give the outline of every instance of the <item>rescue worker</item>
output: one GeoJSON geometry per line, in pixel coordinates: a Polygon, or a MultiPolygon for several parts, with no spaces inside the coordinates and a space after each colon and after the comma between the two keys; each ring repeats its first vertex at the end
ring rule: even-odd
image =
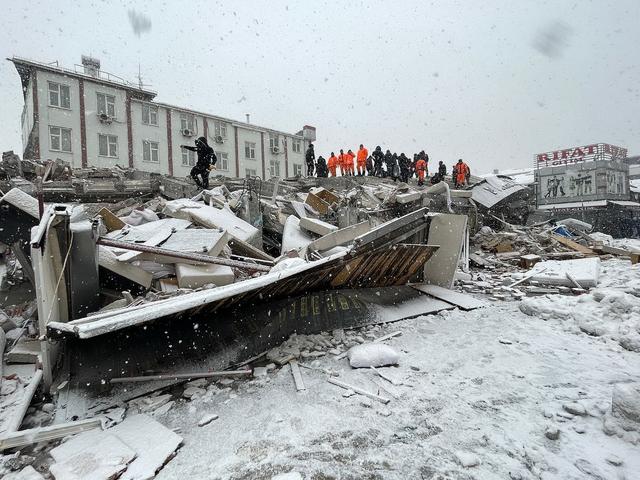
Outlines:
{"type": "Polygon", "coordinates": [[[386,177],[391,175],[392,161],[393,157],[389,149],[387,149],[383,158],[385,169],[383,172],[383,177],[386,177]]]}
{"type": "Polygon", "coordinates": [[[457,164],[454,164],[452,167],[452,181],[454,185],[454,187],[458,188],[457,177],[457,164]]]}
{"type": "Polygon", "coordinates": [[[321,156],[319,156],[317,160],[316,171],[317,176],[321,178],[326,178],[328,174],[326,160],[321,156]]]}
{"type": "Polygon", "coordinates": [[[400,173],[401,181],[408,184],[410,173],[410,166],[411,162],[409,158],[404,155],[406,154],[401,153],[398,160],[399,165],[400,169],[400,173]]]}
{"type": "Polygon", "coordinates": [[[340,169],[341,176],[346,176],[347,155],[344,153],[343,149],[340,149],[340,154],[338,157],[338,165],[340,169]]]}
{"type": "Polygon", "coordinates": [[[373,176],[374,174],[374,165],[372,156],[371,155],[367,157],[366,162],[366,169],[367,173],[369,176],[373,176]]]}
{"type": "Polygon", "coordinates": [[[418,185],[421,186],[424,184],[424,179],[426,174],[427,164],[426,160],[419,155],[418,157],[419,157],[416,163],[416,171],[418,178],[418,185]]]}
{"type": "Polygon", "coordinates": [[[378,177],[382,177],[383,173],[382,167],[384,155],[382,151],[380,146],[377,146],[372,155],[373,160],[374,164],[374,175],[378,177]]]}
{"type": "Polygon", "coordinates": [[[466,163],[464,163],[462,159],[459,159],[456,165],[457,166],[456,177],[458,186],[463,186],[468,183],[469,168],[466,163]]]}
{"type": "Polygon", "coordinates": [[[186,150],[197,152],[197,160],[196,164],[192,169],[190,173],[191,178],[194,180],[199,189],[209,189],[209,176],[210,170],[215,168],[217,158],[212,147],[209,146],[205,137],[200,137],[195,140],[195,147],[184,145],[180,146],[186,150]]]}
{"type": "Polygon", "coordinates": [[[355,155],[352,151],[353,150],[349,149],[346,155],[347,155],[347,174],[350,176],[354,176],[354,160],[356,156],[355,155]]]}
{"type": "Polygon", "coordinates": [[[368,150],[360,143],[360,147],[357,153],[357,168],[358,176],[365,176],[365,168],[368,155],[368,150]]]}
{"type": "Polygon", "coordinates": [[[439,161],[438,174],[441,181],[442,181],[445,179],[446,175],[446,165],[442,162],[444,161],[439,161]]]}
{"type": "Polygon", "coordinates": [[[310,143],[306,152],[305,156],[307,167],[307,176],[311,177],[312,176],[314,175],[315,165],[315,156],[314,147],[312,143],[310,143]]]}
{"type": "Polygon", "coordinates": [[[400,170],[397,153],[394,152],[392,156],[392,160],[390,174],[394,181],[395,183],[400,177],[400,170]]]}
{"type": "Polygon", "coordinates": [[[328,169],[331,177],[336,177],[337,175],[336,171],[337,169],[338,163],[338,159],[335,155],[334,152],[331,152],[331,155],[328,161],[328,169]]]}

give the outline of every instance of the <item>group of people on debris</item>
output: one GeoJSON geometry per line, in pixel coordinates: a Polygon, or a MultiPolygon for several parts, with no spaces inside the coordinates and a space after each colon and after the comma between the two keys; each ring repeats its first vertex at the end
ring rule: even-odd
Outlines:
{"type": "MultiPolygon", "coordinates": [[[[310,142],[305,154],[307,169],[307,176],[328,177],[336,177],[339,172],[341,176],[374,176],[384,178],[390,178],[395,181],[399,180],[406,183],[414,176],[418,179],[418,185],[423,185],[428,177],[430,184],[436,184],[445,179],[447,172],[445,164],[439,160],[438,168],[430,178],[429,176],[429,157],[424,150],[413,155],[413,161],[404,154],[391,153],[388,148],[384,154],[379,145],[369,156],[369,151],[361,144],[355,155],[350,148],[345,152],[341,148],[338,156],[332,151],[328,160],[321,156],[316,159],[314,147],[310,142]]],[[[460,187],[468,184],[470,176],[470,167],[460,158],[452,168],[452,178],[455,186],[460,187]]]]}
{"type": "MultiPolygon", "coordinates": [[[[429,178],[429,157],[424,150],[413,155],[413,161],[403,153],[399,155],[392,153],[388,148],[384,154],[378,145],[370,156],[366,147],[361,144],[355,155],[350,148],[346,153],[341,148],[338,157],[333,151],[327,162],[321,155],[316,160],[313,143],[310,143],[305,154],[307,169],[307,176],[328,177],[336,177],[339,172],[341,176],[373,176],[398,180],[407,183],[414,175],[418,180],[418,185],[423,185],[427,177],[432,185],[444,180],[447,174],[446,165],[441,161],[433,175],[429,178]]],[[[209,146],[205,137],[199,137],[195,142],[195,147],[181,144],[181,148],[198,153],[195,166],[191,170],[190,175],[200,189],[209,189],[209,171],[214,169],[217,159],[213,148],[209,146]]],[[[470,175],[469,166],[460,158],[452,168],[452,177],[455,187],[460,187],[468,184],[470,175]]]]}

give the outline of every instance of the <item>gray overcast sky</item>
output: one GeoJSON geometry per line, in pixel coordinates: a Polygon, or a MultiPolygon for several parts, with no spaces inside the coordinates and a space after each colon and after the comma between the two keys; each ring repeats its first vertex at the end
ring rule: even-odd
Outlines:
{"type": "MultiPolygon", "coordinates": [[[[21,56],[47,62],[57,60],[67,67],[79,62],[82,53],[99,57],[104,70],[135,81],[140,63],[144,82],[158,92],[158,100],[242,120],[248,111],[256,124],[296,133],[305,123],[318,127],[317,152],[377,145],[410,154],[425,148],[432,160],[443,160],[450,166],[459,156],[467,160],[476,173],[531,165],[534,153],[580,144],[608,142],[629,148],[630,154],[640,154],[640,1],[474,1],[269,2],[71,1],[1,0],[0,52],[2,57],[21,56]],[[129,9],[149,17],[151,29],[136,37],[128,17],[129,9]]],[[[0,149],[21,151],[20,118],[23,103],[19,78],[12,64],[4,60],[0,69],[0,149]]]]}

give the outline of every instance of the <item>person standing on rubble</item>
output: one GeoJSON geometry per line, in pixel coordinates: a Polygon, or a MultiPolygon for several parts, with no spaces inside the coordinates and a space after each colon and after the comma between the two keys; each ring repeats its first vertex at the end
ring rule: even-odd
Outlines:
{"type": "Polygon", "coordinates": [[[440,181],[444,181],[446,176],[446,166],[443,161],[439,161],[438,173],[439,179],[440,181]]]}
{"type": "Polygon", "coordinates": [[[340,153],[338,157],[338,165],[340,169],[341,176],[346,176],[346,172],[347,156],[344,152],[343,149],[340,149],[340,153]]]}
{"type": "Polygon", "coordinates": [[[410,166],[411,162],[409,158],[404,155],[406,154],[401,153],[398,160],[399,165],[400,169],[400,173],[401,181],[408,184],[410,173],[410,166]]]}
{"type": "Polygon", "coordinates": [[[336,177],[337,175],[338,158],[335,156],[334,152],[331,152],[331,155],[328,161],[328,166],[329,172],[331,177],[336,177]]]}
{"type": "Polygon", "coordinates": [[[314,175],[315,165],[315,156],[314,147],[312,143],[309,143],[308,149],[307,150],[305,156],[307,167],[307,176],[311,177],[312,176],[314,175]]]}
{"type": "Polygon", "coordinates": [[[458,180],[457,164],[454,164],[452,167],[452,175],[451,175],[454,188],[457,188],[458,186],[457,180],[458,180]]]}
{"type": "Polygon", "coordinates": [[[383,177],[385,177],[390,176],[392,172],[391,172],[393,156],[388,148],[384,155],[383,162],[384,160],[385,169],[383,172],[383,177]]]}
{"type": "Polygon", "coordinates": [[[327,176],[327,164],[325,159],[321,156],[319,156],[317,160],[317,161],[316,169],[317,177],[322,178],[326,178],[327,176]]]}
{"type": "Polygon", "coordinates": [[[418,159],[416,163],[416,171],[418,178],[418,185],[420,186],[424,185],[424,179],[426,174],[427,168],[427,163],[425,159],[420,155],[418,155],[418,159]]]}
{"type": "Polygon", "coordinates": [[[355,155],[352,151],[353,150],[349,149],[346,155],[347,155],[347,174],[350,176],[354,176],[354,160],[356,156],[355,155]]]}
{"type": "Polygon", "coordinates": [[[382,167],[384,156],[380,146],[378,145],[372,154],[374,165],[374,176],[381,177],[383,176],[383,172],[382,167]]]}
{"type": "Polygon", "coordinates": [[[463,186],[468,183],[469,168],[466,163],[464,163],[462,159],[459,159],[456,165],[456,182],[458,186],[463,186]]]}
{"type": "Polygon", "coordinates": [[[357,153],[357,168],[358,176],[365,176],[365,168],[368,155],[368,150],[360,143],[360,147],[357,153]]]}
{"type": "Polygon", "coordinates": [[[374,166],[373,159],[371,155],[369,155],[366,160],[366,167],[367,175],[369,176],[373,176],[374,174],[374,166]]]}
{"type": "Polygon", "coordinates": [[[209,189],[209,174],[211,169],[213,169],[217,161],[217,158],[212,147],[209,146],[205,137],[200,137],[195,140],[195,147],[184,145],[179,146],[186,150],[197,152],[197,160],[196,164],[192,169],[190,173],[191,178],[194,180],[199,189],[209,189]]]}

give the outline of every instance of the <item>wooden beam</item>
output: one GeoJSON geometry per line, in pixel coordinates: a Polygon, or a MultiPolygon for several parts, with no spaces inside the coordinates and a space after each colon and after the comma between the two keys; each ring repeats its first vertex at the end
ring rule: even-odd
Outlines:
{"type": "Polygon", "coordinates": [[[552,234],[552,238],[563,245],[575,251],[582,253],[586,255],[595,255],[595,252],[590,248],[582,245],[568,238],[558,235],[552,234]]]}
{"type": "Polygon", "coordinates": [[[330,377],[327,381],[332,384],[347,390],[351,390],[356,393],[373,399],[379,401],[384,404],[390,403],[390,399],[378,395],[367,391],[358,387],[350,385],[330,377]]]}
{"type": "MultiPolygon", "coordinates": [[[[42,370],[36,369],[29,383],[24,390],[20,406],[18,407],[17,414],[7,423],[6,430],[8,432],[16,432],[21,425],[25,415],[37,388],[41,381],[43,376],[42,370]]],[[[2,447],[2,437],[0,437],[0,451],[4,448],[11,448],[9,447],[2,447]]],[[[9,435],[10,433],[5,434],[9,435]]]]}
{"type": "Polygon", "coordinates": [[[302,391],[306,390],[300,369],[297,360],[293,359],[289,361],[289,363],[297,391],[302,391]]]}
{"type": "Polygon", "coordinates": [[[110,384],[121,383],[127,383],[151,381],[169,380],[190,379],[205,378],[222,377],[244,375],[250,375],[253,371],[247,369],[247,370],[222,371],[216,372],[204,372],[184,373],[152,375],[133,377],[117,377],[110,380],[110,384]]]}

